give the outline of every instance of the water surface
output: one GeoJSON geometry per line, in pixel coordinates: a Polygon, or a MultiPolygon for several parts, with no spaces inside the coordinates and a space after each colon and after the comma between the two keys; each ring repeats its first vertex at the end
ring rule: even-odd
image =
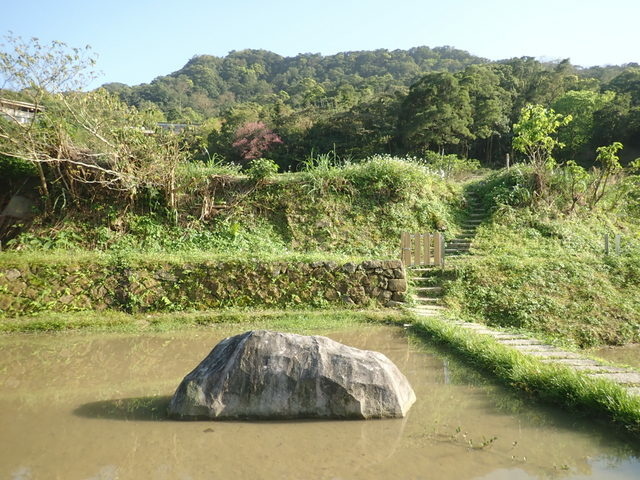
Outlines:
{"type": "Polygon", "coordinates": [[[17,479],[111,480],[120,479],[451,479],[640,479],[640,465],[633,446],[605,427],[562,411],[532,406],[477,373],[462,366],[441,352],[425,347],[396,327],[365,326],[323,334],[344,343],[385,353],[405,373],[419,398],[405,419],[358,421],[220,422],[209,421],[185,422],[167,420],[164,412],[170,396],[183,377],[224,337],[244,331],[242,327],[221,327],[169,333],[128,335],[115,334],[16,335],[0,337],[0,478],[17,479]]]}
{"type": "Polygon", "coordinates": [[[640,344],[628,344],[630,345],[604,347],[591,350],[589,353],[594,356],[602,358],[610,362],[631,367],[640,368],[640,344]]]}

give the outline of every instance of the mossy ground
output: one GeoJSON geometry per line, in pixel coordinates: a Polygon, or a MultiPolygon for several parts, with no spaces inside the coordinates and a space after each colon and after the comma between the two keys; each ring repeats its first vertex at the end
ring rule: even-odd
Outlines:
{"type": "Polygon", "coordinates": [[[365,310],[343,309],[301,310],[293,311],[289,310],[228,309],[191,312],[141,314],[129,314],[117,311],[50,313],[14,318],[0,318],[0,333],[58,332],[80,330],[87,332],[123,332],[132,333],[169,331],[200,327],[217,324],[237,324],[247,328],[264,328],[294,331],[326,330],[367,323],[401,323],[410,320],[410,315],[398,310],[389,309],[365,310]]]}

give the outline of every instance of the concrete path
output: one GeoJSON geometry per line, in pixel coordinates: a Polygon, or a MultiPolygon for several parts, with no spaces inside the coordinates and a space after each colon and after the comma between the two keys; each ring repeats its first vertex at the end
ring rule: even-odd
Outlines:
{"type": "MultiPolygon", "coordinates": [[[[488,335],[500,343],[522,353],[536,358],[543,362],[561,365],[595,378],[603,378],[619,384],[632,394],[640,396],[640,373],[628,368],[608,365],[585,357],[577,353],[561,349],[527,336],[507,333],[492,329],[483,324],[457,321],[453,324],[479,335],[488,335]]],[[[408,309],[419,316],[431,317],[440,315],[447,308],[441,305],[442,287],[442,280],[447,271],[436,267],[409,269],[409,278],[415,292],[414,299],[415,307],[408,309]]],[[[481,224],[484,216],[475,197],[467,197],[470,212],[468,220],[463,224],[463,233],[459,238],[447,243],[446,254],[451,255],[459,255],[455,262],[464,261],[464,256],[468,254],[477,226],[481,224]]]]}

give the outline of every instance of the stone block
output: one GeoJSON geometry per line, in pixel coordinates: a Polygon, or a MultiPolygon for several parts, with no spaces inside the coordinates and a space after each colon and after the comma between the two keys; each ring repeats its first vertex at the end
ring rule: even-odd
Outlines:
{"type": "Polygon", "coordinates": [[[392,278],[401,279],[407,278],[406,277],[406,275],[403,269],[401,268],[397,269],[394,269],[393,272],[392,278]]]}
{"type": "Polygon", "coordinates": [[[351,263],[347,263],[342,266],[342,271],[348,273],[348,274],[352,274],[355,273],[358,266],[356,264],[349,262],[351,263]]]}
{"type": "Polygon", "coordinates": [[[22,276],[22,274],[19,270],[15,269],[9,269],[4,272],[6,279],[12,282],[16,280],[22,276]]]}
{"type": "Polygon", "coordinates": [[[392,300],[398,302],[404,302],[405,300],[405,295],[401,293],[395,292],[394,292],[392,296],[392,300]]]}
{"type": "Polygon", "coordinates": [[[387,269],[402,269],[402,262],[399,260],[387,260],[382,262],[382,268],[387,269]]]}
{"type": "Polygon", "coordinates": [[[394,308],[398,308],[403,306],[406,305],[402,302],[391,300],[384,304],[385,307],[394,308]]]}
{"type": "Polygon", "coordinates": [[[342,301],[347,304],[354,305],[355,305],[356,302],[348,295],[343,295],[341,298],[342,301]]]}
{"type": "Polygon", "coordinates": [[[67,305],[71,304],[74,300],[75,297],[73,295],[69,294],[65,295],[64,295],[58,299],[58,301],[65,305],[67,305]]]}
{"type": "Polygon", "coordinates": [[[392,292],[386,290],[382,292],[379,297],[380,300],[383,304],[391,300],[392,294],[393,296],[392,292]]]}
{"type": "Polygon", "coordinates": [[[340,297],[339,293],[335,290],[333,289],[331,289],[326,291],[324,297],[329,301],[336,301],[340,297]]]}
{"type": "Polygon", "coordinates": [[[387,285],[388,290],[392,291],[393,292],[405,292],[407,289],[407,283],[405,279],[389,279],[387,285]]]}
{"type": "Polygon", "coordinates": [[[403,417],[414,402],[415,395],[406,378],[388,358],[377,352],[360,350],[337,343],[325,337],[309,337],[265,331],[251,331],[224,340],[181,382],[169,405],[169,415],[187,419],[217,418],[246,419],[341,418],[364,418],[403,417]]]}
{"type": "Polygon", "coordinates": [[[369,260],[362,262],[361,266],[365,269],[368,270],[374,270],[382,267],[382,263],[381,261],[373,260],[369,260]]]}
{"type": "Polygon", "coordinates": [[[365,291],[363,287],[358,285],[351,287],[348,292],[348,295],[351,297],[355,300],[359,300],[361,301],[365,296],[365,291]]]}

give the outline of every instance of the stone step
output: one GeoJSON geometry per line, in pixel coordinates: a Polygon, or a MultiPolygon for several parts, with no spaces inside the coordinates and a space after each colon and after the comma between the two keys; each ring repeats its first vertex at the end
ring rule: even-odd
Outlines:
{"type": "Polygon", "coordinates": [[[573,365],[572,368],[576,370],[584,372],[599,373],[627,373],[628,370],[616,367],[613,367],[605,365],[573,365]]]}
{"type": "Polygon", "coordinates": [[[627,390],[627,391],[630,395],[639,396],[640,396],[640,387],[629,387],[625,389],[627,390]]]}
{"type": "Polygon", "coordinates": [[[605,372],[592,372],[586,374],[593,378],[605,378],[611,380],[620,384],[631,385],[640,385],[640,373],[634,372],[615,373],[605,372]]]}
{"type": "Polygon", "coordinates": [[[545,359],[552,359],[556,360],[561,359],[581,359],[582,357],[578,354],[572,352],[560,351],[531,351],[526,354],[537,357],[540,359],[544,358],[545,359]]]}
{"type": "Polygon", "coordinates": [[[414,277],[410,279],[414,286],[420,287],[418,286],[429,287],[438,286],[440,283],[440,279],[436,277],[414,277]]]}
{"type": "Polygon", "coordinates": [[[445,309],[444,307],[430,306],[417,306],[407,309],[410,311],[418,315],[425,316],[434,316],[441,315],[445,309]]]}
{"type": "Polygon", "coordinates": [[[543,343],[537,340],[532,339],[520,338],[500,338],[499,341],[501,344],[513,346],[529,346],[533,345],[538,346],[543,345],[543,343]]]}
{"type": "Polygon", "coordinates": [[[439,311],[446,310],[446,307],[442,305],[424,304],[420,304],[413,307],[414,309],[423,310],[428,310],[439,311]]]}
{"type": "Polygon", "coordinates": [[[441,294],[443,290],[443,288],[439,286],[433,286],[429,287],[413,287],[416,292],[432,294],[441,294]]]}
{"type": "Polygon", "coordinates": [[[441,303],[442,299],[437,297],[425,297],[417,296],[413,298],[418,304],[429,305],[436,305],[440,303],[441,303]]]}
{"type": "Polygon", "coordinates": [[[589,359],[583,358],[577,358],[545,358],[539,359],[540,362],[545,363],[550,363],[559,364],[568,367],[573,367],[577,366],[584,367],[593,367],[599,365],[599,363],[589,359]]]}

